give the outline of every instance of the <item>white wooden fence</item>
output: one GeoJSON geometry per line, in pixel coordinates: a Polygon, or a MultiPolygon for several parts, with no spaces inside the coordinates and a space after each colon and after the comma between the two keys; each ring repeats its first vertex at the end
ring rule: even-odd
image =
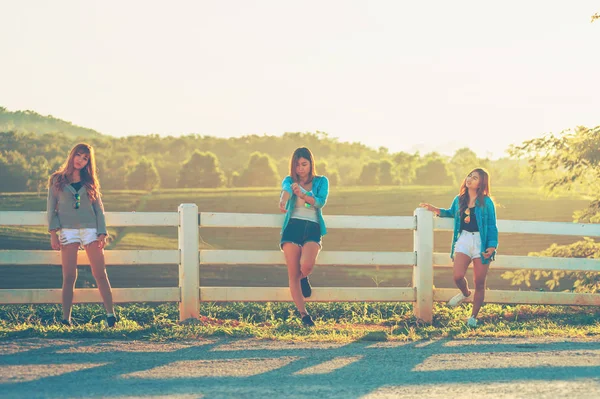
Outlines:
{"type": "MultiPolygon", "coordinates": [[[[199,227],[249,228],[254,227],[281,228],[283,215],[275,215],[199,212],[196,204],[181,204],[177,212],[109,212],[105,215],[109,226],[135,226],[178,227],[179,250],[106,250],[106,264],[124,265],[179,264],[179,286],[170,288],[113,288],[114,302],[180,302],[180,320],[199,317],[199,301],[292,301],[287,287],[201,287],[199,280],[199,269],[204,264],[265,264],[281,265],[285,262],[281,251],[237,250],[199,250],[199,227]]],[[[414,302],[414,315],[427,322],[432,322],[433,301],[447,301],[456,293],[456,289],[433,289],[433,267],[452,267],[448,253],[433,253],[434,230],[453,230],[453,219],[433,218],[432,213],[420,208],[411,216],[325,216],[328,229],[408,229],[414,231],[414,252],[323,251],[319,256],[318,265],[413,265],[413,287],[384,288],[330,287],[315,287],[310,301],[392,301],[414,302]]],[[[485,302],[506,303],[568,305],[600,305],[600,295],[557,292],[540,292],[487,290],[485,302]]],[[[583,271],[600,271],[600,260],[498,255],[493,268],[583,271]]],[[[600,237],[600,224],[583,224],[500,220],[497,225],[501,233],[546,234],[600,237]]],[[[32,250],[0,250],[0,265],[60,265],[60,253],[56,251],[32,250]]],[[[0,304],[61,303],[60,289],[1,289],[0,304]]],[[[0,226],[46,226],[46,212],[0,212],[0,226]]],[[[74,302],[102,302],[97,289],[75,289],[74,302]]],[[[85,254],[80,253],[79,265],[90,264],[85,254]]]]}

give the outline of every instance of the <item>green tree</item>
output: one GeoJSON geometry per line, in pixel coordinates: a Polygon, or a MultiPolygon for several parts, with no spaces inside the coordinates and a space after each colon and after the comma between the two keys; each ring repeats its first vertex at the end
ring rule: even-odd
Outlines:
{"type": "Polygon", "coordinates": [[[463,181],[467,174],[474,168],[483,166],[477,156],[475,152],[470,149],[466,147],[457,150],[451,159],[449,163],[449,167],[453,173],[455,180],[459,182],[463,181]]]}
{"type": "Polygon", "coordinates": [[[447,165],[441,158],[431,158],[423,165],[416,170],[416,179],[415,183],[419,185],[436,185],[440,186],[455,185],[454,175],[449,170],[447,165]]]}
{"type": "Polygon", "coordinates": [[[126,178],[129,172],[136,164],[137,156],[130,147],[126,149],[114,150],[110,152],[106,151],[98,151],[96,154],[96,163],[98,171],[98,175],[103,190],[106,189],[114,189],[118,190],[127,187],[127,183],[126,178]]]}
{"type": "Polygon", "coordinates": [[[340,177],[338,171],[329,167],[328,161],[322,160],[324,161],[317,161],[316,166],[316,171],[318,175],[322,175],[327,176],[330,186],[337,186],[340,182],[340,177]]]}
{"type": "Polygon", "coordinates": [[[258,152],[254,152],[250,156],[247,167],[245,169],[239,176],[232,177],[232,181],[234,181],[237,186],[250,187],[269,187],[276,186],[280,183],[280,179],[276,164],[270,156],[266,154],[258,152]]]}
{"type": "Polygon", "coordinates": [[[397,179],[400,184],[409,184],[413,182],[416,176],[416,169],[420,158],[419,153],[411,154],[404,152],[399,152],[394,154],[392,159],[395,165],[395,174],[397,179]]]}
{"type": "Polygon", "coordinates": [[[178,186],[182,188],[199,187],[203,187],[214,188],[223,186],[225,182],[225,176],[219,165],[217,157],[213,152],[202,152],[195,150],[187,161],[183,163],[179,177],[178,186]]]}
{"type": "Polygon", "coordinates": [[[230,180],[229,183],[231,187],[240,187],[241,185],[241,176],[239,172],[235,171],[234,170],[231,174],[230,180]]]}
{"type": "MultiPolygon", "coordinates": [[[[514,146],[508,151],[514,156],[528,159],[531,174],[545,174],[552,177],[547,180],[545,187],[550,191],[576,188],[585,189],[592,200],[587,208],[575,212],[573,219],[577,222],[600,223],[600,126],[589,128],[579,126],[572,132],[568,129],[557,136],[552,134],[544,137],[530,140],[519,146],[514,146]]],[[[592,272],[574,272],[545,272],[534,275],[538,278],[550,278],[545,283],[550,287],[558,286],[562,278],[574,279],[574,286],[577,291],[598,292],[598,284],[599,274],[592,272]]],[[[599,245],[588,239],[566,246],[560,246],[554,245],[538,254],[544,256],[600,258],[599,245]]],[[[527,271],[516,271],[512,273],[505,273],[504,277],[512,280],[513,285],[523,283],[528,284],[532,275],[527,271]]]]}
{"type": "Polygon", "coordinates": [[[528,169],[527,161],[523,159],[517,159],[505,157],[497,160],[490,161],[488,169],[490,173],[491,177],[492,186],[524,187],[542,187],[544,183],[544,179],[542,175],[538,175],[532,176],[528,169]]]}
{"type": "Polygon", "coordinates": [[[0,179],[2,192],[20,192],[27,191],[28,186],[29,174],[26,161],[22,154],[17,151],[4,151],[0,153],[0,179]]]}
{"type": "Polygon", "coordinates": [[[160,183],[160,178],[157,170],[153,162],[145,157],[141,157],[139,161],[133,168],[127,176],[127,188],[132,189],[149,191],[158,187],[160,183]]]}
{"type": "Polygon", "coordinates": [[[155,160],[155,165],[159,175],[160,181],[160,188],[168,189],[172,188],[176,188],[181,166],[179,163],[167,161],[169,160],[161,159],[155,160]]]}
{"type": "Polygon", "coordinates": [[[50,166],[47,160],[44,156],[38,155],[32,158],[29,162],[28,169],[28,175],[27,186],[30,191],[34,191],[38,193],[38,194],[46,188],[49,175],[50,166]]]}
{"type": "Polygon", "coordinates": [[[289,157],[281,157],[277,162],[277,169],[279,173],[280,180],[283,180],[283,178],[289,175],[290,161],[289,157]]]}
{"type": "Polygon", "coordinates": [[[339,173],[341,180],[345,186],[360,184],[359,183],[360,176],[363,168],[363,163],[355,158],[343,156],[335,158],[335,166],[339,173]]]}
{"type": "Polygon", "coordinates": [[[380,164],[376,161],[370,161],[364,165],[359,178],[359,184],[367,186],[376,185],[380,183],[378,179],[379,175],[379,170],[380,164]]]}
{"type": "Polygon", "coordinates": [[[527,141],[520,146],[514,146],[509,149],[509,153],[514,156],[528,159],[531,175],[544,174],[547,178],[545,186],[549,191],[565,189],[570,190],[576,188],[581,190],[585,189],[593,199],[586,209],[576,212],[575,217],[575,222],[583,222],[600,223],[600,126],[593,128],[577,127],[574,132],[564,130],[559,136],[551,135],[527,141]]]}
{"type": "Polygon", "coordinates": [[[393,170],[394,166],[392,162],[386,159],[379,162],[379,167],[378,180],[380,185],[393,185],[394,183],[393,170]]]}

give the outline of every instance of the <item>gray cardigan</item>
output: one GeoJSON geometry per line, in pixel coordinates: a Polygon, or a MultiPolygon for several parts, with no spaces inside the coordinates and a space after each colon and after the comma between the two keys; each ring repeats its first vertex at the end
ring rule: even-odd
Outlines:
{"type": "Polygon", "coordinates": [[[54,191],[51,186],[48,191],[47,206],[48,230],[51,231],[62,228],[70,228],[74,229],[89,228],[96,228],[98,235],[103,234],[107,234],[103,205],[100,197],[95,201],[90,201],[85,186],[81,187],[78,192],[69,184],[67,184],[56,196],[54,191]],[[77,192],[80,196],[80,206],[78,210],[74,208],[75,201],[74,196],[77,192]]]}

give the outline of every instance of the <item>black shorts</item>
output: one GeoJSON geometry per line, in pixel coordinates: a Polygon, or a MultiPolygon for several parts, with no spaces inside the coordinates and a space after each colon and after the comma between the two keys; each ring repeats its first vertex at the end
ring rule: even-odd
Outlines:
{"type": "Polygon", "coordinates": [[[316,242],[321,248],[321,233],[320,226],[318,223],[310,221],[293,218],[291,218],[288,223],[282,235],[280,244],[280,248],[283,249],[283,244],[288,243],[293,243],[301,247],[307,242],[316,242]]]}

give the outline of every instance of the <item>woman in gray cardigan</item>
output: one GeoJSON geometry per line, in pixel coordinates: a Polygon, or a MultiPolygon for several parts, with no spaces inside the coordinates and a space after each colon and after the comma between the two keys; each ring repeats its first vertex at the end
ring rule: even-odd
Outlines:
{"type": "Polygon", "coordinates": [[[93,147],[83,142],[73,147],[68,158],[60,168],[50,176],[49,181],[47,205],[48,222],[52,249],[61,251],[61,258],[63,277],[62,294],[63,324],[70,326],[74,287],[77,277],[77,254],[80,247],[84,247],[89,259],[92,272],[102,297],[107,314],[107,325],[112,328],[117,321],[114,311],[111,286],[106,273],[104,250],[107,234],[103,205],[100,195],[100,186],[96,173],[96,167],[93,147]]]}

